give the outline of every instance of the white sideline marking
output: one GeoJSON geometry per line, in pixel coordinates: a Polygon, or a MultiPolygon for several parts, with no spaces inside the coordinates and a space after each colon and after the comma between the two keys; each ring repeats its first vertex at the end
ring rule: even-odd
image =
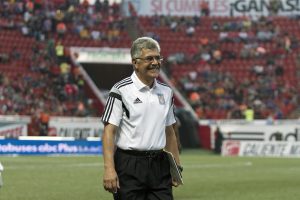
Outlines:
{"type": "Polygon", "coordinates": [[[183,165],[185,169],[186,168],[192,169],[205,168],[218,168],[231,167],[248,166],[252,166],[253,164],[253,163],[249,161],[249,162],[238,163],[224,164],[198,164],[194,165],[196,164],[191,164],[183,165]]]}
{"type": "MultiPolygon", "coordinates": [[[[227,168],[235,167],[246,166],[246,167],[254,165],[251,163],[253,162],[243,162],[243,163],[215,164],[185,164],[183,165],[185,169],[191,169],[210,168],[220,168],[229,167],[227,168]]],[[[51,164],[51,168],[56,167],[66,168],[75,167],[102,167],[103,165],[103,163],[98,162],[96,163],[74,163],[70,164],[66,163],[53,163],[51,164]]],[[[28,169],[30,170],[33,169],[40,169],[38,168],[46,169],[44,168],[49,166],[42,164],[31,165],[19,166],[6,166],[6,170],[28,169]]]]}
{"type": "Polygon", "coordinates": [[[199,200],[199,198],[182,198],[184,199],[180,199],[183,200],[199,200]]]}
{"type": "Polygon", "coordinates": [[[29,169],[27,170],[36,169],[44,169],[48,167],[51,168],[55,167],[64,168],[82,167],[99,167],[103,166],[103,163],[79,163],[69,164],[63,163],[57,164],[59,163],[54,163],[50,166],[41,164],[37,164],[21,166],[6,166],[6,170],[10,170],[29,169]]]}

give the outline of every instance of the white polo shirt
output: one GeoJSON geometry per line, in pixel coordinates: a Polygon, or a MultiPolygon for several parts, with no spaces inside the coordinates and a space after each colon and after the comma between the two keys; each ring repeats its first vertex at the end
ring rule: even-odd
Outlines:
{"type": "Polygon", "coordinates": [[[116,144],[120,149],[143,150],[156,150],[164,148],[166,144],[165,130],[166,126],[172,125],[176,122],[173,110],[174,107],[173,102],[173,93],[170,87],[155,80],[153,87],[151,88],[142,83],[134,72],[131,76],[122,80],[114,85],[110,92],[102,118],[102,122],[112,124],[119,127],[116,137],[116,144]]]}

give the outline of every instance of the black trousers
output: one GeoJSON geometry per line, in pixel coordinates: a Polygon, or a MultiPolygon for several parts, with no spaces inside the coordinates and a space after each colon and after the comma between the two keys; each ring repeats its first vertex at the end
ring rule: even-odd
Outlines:
{"type": "Polygon", "coordinates": [[[114,196],[114,200],[173,200],[172,187],[172,181],[170,173],[169,163],[167,155],[162,151],[158,153],[144,155],[139,153],[137,155],[135,151],[125,151],[118,148],[115,153],[115,167],[119,178],[120,188],[114,196]]]}

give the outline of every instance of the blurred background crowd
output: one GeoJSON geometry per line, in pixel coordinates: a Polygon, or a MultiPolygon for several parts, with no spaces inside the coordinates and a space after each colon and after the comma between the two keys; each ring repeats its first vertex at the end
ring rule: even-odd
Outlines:
{"type": "Polygon", "coordinates": [[[94,98],[87,93],[86,81],[82,75],[77,64],[71,59],[69,50],[70,46],[93,47],[129,48],[134,37],[143,35],[152,37],[160,42],[164,59],[164,70],[173,85],[177,88],[193,109],[199,119],[283,119],[299,117],[299,92],[300,60],[299,42],[300,36],[300,15],[294,15],[287,17],[277,16],[276,0],[270,0],[270,15],[261,17],[224,17],[210,16],[210,11],[206,1],[200,4],[201,15],[193,16],[172,16],[166,15],[138,16],[134,7],[129,3],[130,16],[124,16],[119,3],[112,3],[107,0],[102,1],[96,0],[94,4],[90,4],[87,0],[55,0],[51,1],[35,0],[5,0],[0,2],[0,115],[29,115],[35,120],[48,121],[50,116],[101,116],[101,110],[96,106],[94,98]]]}

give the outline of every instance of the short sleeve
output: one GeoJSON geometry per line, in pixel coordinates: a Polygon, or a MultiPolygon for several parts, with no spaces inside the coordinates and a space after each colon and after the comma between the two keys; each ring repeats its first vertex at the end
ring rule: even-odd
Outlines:
{"type": "Polygon", "coordinates": [[[104,111],[102,117],[102,121],[105,123],[109,123],[114,125],[119,126],[119,125],[121,121],[123,112],[122,105],[122,99],[120,91],[117,88],[113,87],[110,92],[108,97],[104,111]]]}
{"type": "Polygon", "coordinates": [[[166,126],[169,126],[175,123],[176,123],[175,115],[174,110],[174,101],[173,94],[171,97],[169,110],[167,116],[166,122],[166,126]]]}

